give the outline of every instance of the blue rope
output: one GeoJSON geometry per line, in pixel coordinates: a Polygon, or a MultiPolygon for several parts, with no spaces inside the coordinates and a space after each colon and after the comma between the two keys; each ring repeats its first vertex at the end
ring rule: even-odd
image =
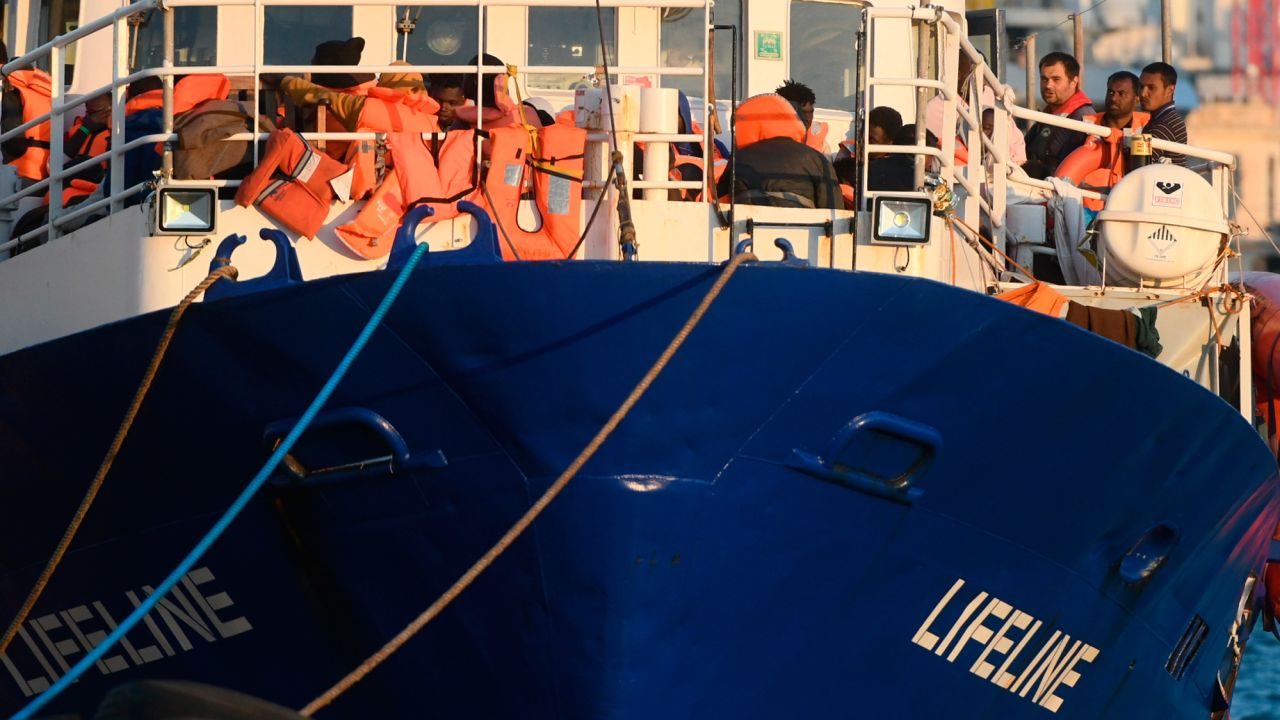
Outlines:
{"type": "Polygon", "coordinates": [[[53,685],[13,716],[13,720],[28,720],[72,684],[140,622],[186,573],[190,571],[245,507],[290,450],[329,398],[390,308],[428,247],[427,243],[421,243],[405,264],[379,305],[348,352],[297,423],[258,473],[219,520],[159,586],[112,632],[53,685]]]}

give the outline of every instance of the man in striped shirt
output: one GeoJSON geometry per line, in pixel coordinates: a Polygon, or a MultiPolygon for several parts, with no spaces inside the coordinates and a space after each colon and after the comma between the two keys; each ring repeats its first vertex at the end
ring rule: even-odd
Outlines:
{"type": "MultiPolygon", "coordinates": [[[[1154,138],[1187,144],[1188,140],[1184,119],[1174,106],[1174,95],[1177,79],[1177,71],[1165,62],[1154,62],[1143,68],[1141,75],[1141,93],[1140,97],[1143,108],[1152,116],[1144,131],[1154,138]]],[[[1185,156],[1178,153],[1157,151],[1153,151],[1153,160],[1166,157],[1174,164],[1185,165],[1185,156]]]]}

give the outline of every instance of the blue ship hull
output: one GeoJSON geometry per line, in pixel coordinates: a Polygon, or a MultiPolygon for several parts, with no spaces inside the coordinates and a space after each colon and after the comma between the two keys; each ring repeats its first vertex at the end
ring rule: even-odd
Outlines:
{"type": "MultiPolygon", "coordinates": [[[[433,624],[319,717],[705,718],[710,717],[1207,717],[1248,576],[1261,570],[1276,517],[1277,464],[1251,426],[1226,402],[1145,357],[1058,321],[930,281],[759,264],[741,269],[661,377],[560,498],[513,547],[433,624]]],[[[720,271],[708,265],[577,262],[420,268],[296,455],[303,465],[338,469],[271,483],[168,601],[48,710],[88,711],[109,687],[143,677],[199,679],[300,708],[399,631],[487,549],[572,460],[658,356],[720,271]]],[[[0,669],[0,709],[10,713],[67,669],[165,575],[242,488],[331,371],[393,279],[385,272],[323,280],[193,306],[84,529],[0,669]]],[[[0,357],[0,618],[16,612],[93,475],[166,320],[152,313],[0,357]]]]}

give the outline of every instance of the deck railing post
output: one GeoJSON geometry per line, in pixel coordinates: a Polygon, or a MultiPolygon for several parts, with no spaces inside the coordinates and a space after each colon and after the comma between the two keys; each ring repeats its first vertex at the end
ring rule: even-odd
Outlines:
{"type": "MultiPolygon", "coordinates": [[[[174,10],[167,7],[159,8],[163,14],[163,65],[165,72],[162,78],[163,84],[163,132],[169,134],[173,132],[173,98],[174,78],[173,74],[174,62],[174,10]]],[[[164,146],[162,165],[163,177],[167,179],[172,176],[173,161],[172,154],[172,143],[166,142],[164,146]]]]}
{"type": "Polygon", "coordinates": [[[120,81],[129,75],[129,26],[127,21],[116,20],[113,24],[113,60],[111,98],[110,167],[110,212],[115,213],[123,207],[124,175],[123,154],[119,152],[125,141],[124,123],[125,119],[126,86],[120,81]]]}
{"type": "MultiPolygon", "coordinates": [[[[932,46],[932,26],[928,21],[916,20],[917,30],[917,78],[926,78],[929,74],[929,64],[932,46]]],[[[916,92],[916,110],[915,114],[916,134],[915,144],[919,147],[927,146],[926,107],[929,99],[927,87],[917,87],[916,92]]],[[[913,188],[921,188],[924,184],[926,165],[926,157],[916,154],[913,184],[913,188]]],[[[942,68],[950,58],[939,58],[939,64],[942,68]]],[[[945,72],[938,73],[945,76],[945,72]]]]}
{"type": "Polygon", "coordinates": [[[1036,34],[1033,33],[1025,38],[1025,58],[1024,63],[1026,75],[1026,93],[1024,101],[1027,108],[1034,109],[1036,104],[1035,100],[1038,80],[1036,46],[1036,34]]]}
{"type": "Polygon", "coordinates": [[[49,214],[48,239],[52,242],[57,236],[56,226],[53,221],[61,214],[63,181],[61,174],[65,157],[63,148],[64,130],[63,106],[65,99],[64,74],[64,47],[55,44],[50,51],[50,61],[51,97],[49,166],[50,170],[49,197],[49,214]]]}

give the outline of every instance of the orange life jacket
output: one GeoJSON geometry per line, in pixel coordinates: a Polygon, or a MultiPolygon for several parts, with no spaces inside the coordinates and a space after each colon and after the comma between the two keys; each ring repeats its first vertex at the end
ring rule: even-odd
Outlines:
{"type": "Polygon", "coordinates": [[[434,99],[425,94],[408,95],[397,90],[380,87],[375,87],[370,89],[360,113],[358,124],[362,131],[383,132],[438,132],[439,128],[437,116],[440,106],[434,99]]]}
{"type": "Polygon", "coordinates": [[[502,255],[507,260],[565,259],[578,243],[581,211],[581,177],[587,130],[562,124],[555,124],[537,131],[541,157],[531,158],[528,151],[529,136],[522,127],[495,128],[490,133],[490,163],[486,178],[484,204],[497,225],[502,255]],[[520,200],[531,187],[536,211],[541,219],[541,228],[526,231],[519,223],[520,200]]]}
{"type": "Polygon", "coordinates": [[[772,93],[749,98],[738,107],[736,114],[736,145],[739,150],[762,140],[778,137],[785,137],[803,143],[807,133],[803,122],[793,106],[780,96],[772,93]]]}
{"type": "Polygon", "coordinates": [[[110,136],[110,126],[95,128],[86,127],[84,116],[75,119],[71,127],[66,133],[64,141],[64,152],[70,157],[92,157],[106,152],[109,148],[110,136]]]}
{"type": "MultiPolygon", "coordinates": [[[[686,179],[681,169],[682,166],[697,168],[699,177],[705,178],[705,169],[701,157],[683,155],[675,153],[670,167],[669,178],[674,181],[682,181],[686,179]]],[[[702,200],[704,193],[700,191],[683,189],[678,191],[681,200],[702,200]]]]}
{"type": "MultiPolygon", "coordinates": [[[[76,119],[64,138],[64,152],[68,159],[64,166],[73,161],[79,161],[108,152],[110,139],[110,126],[93,129],[86,128],[83,116],[76,119]]],[[[98,188],[99,184],[87,179],[73,177],[67,179],[62,189],[62,201],[63,207],[69,206],[73,200],[92,194],[98,188]]],[[[46,192],[43,199],[43,204],[48,205],[50,201],[50,193],[46,192]]],[[[108,160],[104,160],[100,163],[103,168],[109,167],[108,160]]]]}
{"type": "MultiPolygon", "coordinates": [[[[357,123],[357,132],[396,133],[400,132],[433,133],[439,131],[438,118],[439,105],[435,100],[424,94],[410,96],[397,90],[375,86],[369,89],[357,123]]],[[[357,199],[365,197],[379,185],[376,165],[377,140],[351,141],[342,159],[355,169],[351,186],[351,197],[357,199]]]]}
{"type": "MultiPolygon", "coordinates": [[[[187,112],[199,104],[208,100],[227,98],[231,90],[230,80],[224,75],[215,73],[188,75],[178,79],[173,88],[173,113],[175,117],[187,112]]],[[[125,110],[126,117],[142,110],[163,108],[164,92],[162,88],[143,92],[126,101],[125,110]]],[[[156,152],[162,155],[164,143],[157,143],[156,152]]]]}
{"type": "MultiPolygon", "coordinates": [[[[48,74],[38,69],[28,69],[13,72],[7,76],[8,84],[20,94],[23,107],[22,122],[25,123],[50,112],[52,81],[48,74]]],[[[8,162],[15,167],[20,177],[38,181],[47,177],[50,155],[51,124],[47,121],[25,131],[24,136],[28,141],[28,148],[23,155],[8,162]]]]}
{"type": "Polygon", "coordinates": [[[224,74],[196,74],[184,76],[175,84],[173,94],[173,114],[177,116],[190,110],[206,100],[223,100],[229,96],[231,89],[230,81],[224,74]]]}
{"type": "Polygon", "coordinates": [[[827,123],[815,121],[811,124],[804,141],[812,148],[822,153],[827,154],[826,141],[829,129],[827,123]]]}
{"type": "MultiPolygon", "coordinates": [[[[703,160],[700,156],[675,153],[669,174],[670,180],[681,181],[686,179],[680,169],[681,166],[689,166],[698,168],[700,176],[705,178],[705,170],[703,160]]],[[[727,168],[728,164],[727,160],[721,159],[718,152],[713,156],[713,170],[712,187],[716,185],[727,168]]],[[[679,190],[682,200],[702,201],[706,199],[704,190],[679,190]]]]}
{"type": "Polygon", "coordinates": [[[141,93],[127,100],[125,107],[125,115],[128,116],[143,110],[161,108],[163,107],[163,89],[153,89],[141,93]]]}
{"type": "Polygon", "coordinates": [[[841,196],[846,210],[856,210],[856,200],[853,186],[845,183],[840,183],[841,196]]]}
{"type": "Polygon", "coordinates": [[[475,180],[474,131],[453,131],[448,133],[437,154],[432,152],[433,140],[424,140],[418,132],[391,134],[387,140],[393,166],[354,220],[335,229],[339,239],[353,252],[362,257],[373,259],[385,256],[391,250],[395,232],[410,204],[424,200],[436,212],[429,218],[433,222],[458,216],[457,203],[463,200],[474,200],[479,188],[475,180]]]}
{"type": "MultiPolygon", "coordinates": [[[[98,189],[99,184],[79,178],[69,178],[63,186],[62,195],[62,205],[65,209],[76,199],[90,195],[98,189]]],[[[46,192],[42,200],[43,206],[49,206],[51,197],[50,193],[46,192]]]]}
{"type": "Polygon", "coordinates": [[[250,175],[244,179],[236,195],[236,203],[244,208],[253,204],[287,229],[305,237],[314,238],[324,223],[335,194],[328,182],[347,171],[346,167],[324,154],[313,149],[301,136],[286,128],[273,132],[267,140],[262,160],[250,175]]]}
{"type": "MultiPolygon", "coordinates": [[[[1151,117],[1150,113],[1139,111],[1133,111],[1129,128],[1136,131],[1144,127],[1149,122],[1151,117]]],[[[1105,113],[1095,113],[1084,117],[1084,121],[1099,125],[1105,125],[1105,113]]],[[[1107,139],[1117,143],[1120,137],[1116,136],[1114,140],[1110,136],[1107,139]]]]}
{"type": "Polygon", "coordinates": [[[1065,317],[1068,298],[1057,291],[1048,284],[1039,281],[996,295],[996,297],[1027,309],[1054,317],[1061,318],[1065,317]]]}
{"type": "MultiPolygon", "coordinates": [[[[1054,172],[1054,176],[1067,178],[1079,187],[1097,190],[1114,186],[1126,171],[1124,153],[1119,149],[1123,134],[1114,130],[1106,139],[1091,135],[1086,142],[1067,156],[1054,172]]],[[[1150,113],[1134,111],[1129,128],[1136,131],[1150,121],[1150,113]]],[[[1105,125],[1104,114],[1098,113],[1084,117],[1085,121],[1100,125],[1105,125]]],[[[1104,204],[1101,200],[1085,199],[1082,203],[1091,210],[1101,210],[1104,204]]]]}

